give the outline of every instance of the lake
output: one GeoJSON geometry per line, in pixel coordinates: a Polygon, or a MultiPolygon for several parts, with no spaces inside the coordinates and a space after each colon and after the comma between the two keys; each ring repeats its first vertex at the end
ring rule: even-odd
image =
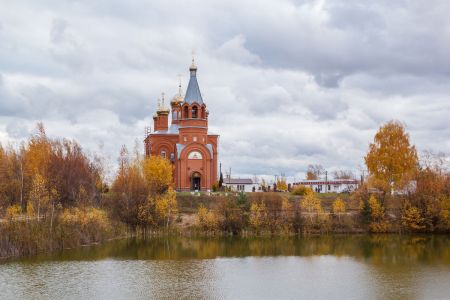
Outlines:
{"type": "Polygon", "coordinates": [[[57,254],[17,260],[0,262],[0,299],[124,299],[175,298],[216,299],[331,299],[450,299],[450,237],[445,235],[413,236],[385,235],[346,236],[326,236],[302,238],[184,238],[180,237],[119,240],[111,241],[102,245],[65,251],[57,254]]]}

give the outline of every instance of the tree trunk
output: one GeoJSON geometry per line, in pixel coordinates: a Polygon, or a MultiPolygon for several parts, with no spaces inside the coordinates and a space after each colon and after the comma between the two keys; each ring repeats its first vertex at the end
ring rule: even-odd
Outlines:
{"type": "Polygon", "coordinates": [[[53,220],[54,212],[54,204],[52,201],[52,207],[51,216],[50,231],[52,233],[53,220]]]}

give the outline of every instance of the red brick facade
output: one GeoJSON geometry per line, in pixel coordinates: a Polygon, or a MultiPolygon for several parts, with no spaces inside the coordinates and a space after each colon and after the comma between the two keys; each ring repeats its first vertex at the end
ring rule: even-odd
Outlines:
{"type": "Polygon", "coordinates": [[[146,155],[160,155],[170,160],[173,166],[174,183],[177,190],[209,190],[217,180],[218,135],[208,132],[208,110],[202,98],[198,85],[196,76],[197,68],[193,63],[190,69],[190,79],[184,99],[181,93],[181,86],[179,93],[172,98],[170,110],[164,106],[164,98],[162,104],[158,104],[158,108],[156,113],[153,118],[154,122],[154,130],[145,138],[145,147],[146,155]],[[169,115],[172,123],[169,126],[169,115]]]}

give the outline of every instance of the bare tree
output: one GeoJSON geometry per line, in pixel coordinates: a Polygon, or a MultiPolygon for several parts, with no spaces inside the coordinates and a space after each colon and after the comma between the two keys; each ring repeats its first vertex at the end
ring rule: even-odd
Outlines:
{"type": "Polygon", "coordinates": [[[350,170],[337,170],[333,172],[333,175],[335,179],[355,179],[355,177],[354,173],[350,170]]]}

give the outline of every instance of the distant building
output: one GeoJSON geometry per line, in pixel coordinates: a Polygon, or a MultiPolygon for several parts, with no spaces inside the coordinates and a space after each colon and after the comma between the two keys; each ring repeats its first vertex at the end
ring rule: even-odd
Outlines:
{"type": "Polygon", "coordinates": [[[228,188],[232,191],[241,192],[251,192],[258,191],[258,184],[254,183],[252,179],[242,178],[225,178],[222,185],[228,188]]]}
{"type": "Polygon", "coordinates": [[[359,186],[359,181],[354,179],[344,179],[324,180],[318,179],[320,180],[303,180],[298,182],[294,182],[292,186],[303,185],[312,188],[315,192],[322,193],[337,193],[350,192],[355,190],[359,186]]]}

